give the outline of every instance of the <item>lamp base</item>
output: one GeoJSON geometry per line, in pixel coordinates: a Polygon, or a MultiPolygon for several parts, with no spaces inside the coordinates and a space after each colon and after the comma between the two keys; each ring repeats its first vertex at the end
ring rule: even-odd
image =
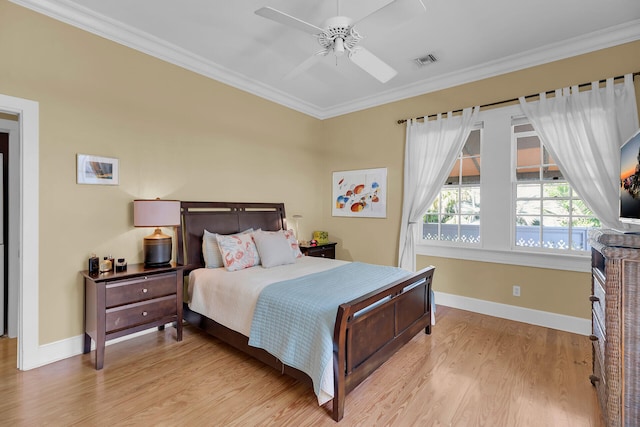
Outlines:
{"type": "Polygon", "coordinates": [[[158,227],[153,234],[144,238],[143,243],[144,261],[145,267],[160,267],[169,265],[172,257],[172,240],[171,236],[166,235],[161,232],[158,227]]]}

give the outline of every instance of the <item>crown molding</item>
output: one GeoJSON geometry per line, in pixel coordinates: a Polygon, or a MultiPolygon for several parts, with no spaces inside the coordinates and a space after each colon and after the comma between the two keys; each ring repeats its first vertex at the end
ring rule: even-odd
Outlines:
{"type": "Polygon", "coordinates": [[[165,61],[305,114],[320,119],[326,119],[405,99],[475,81],[622,44],[640,39],[640,19],[585,35],[524,52],[444,75],[423,80],[419,82],[385,91],[373,96],[361,98],[329,108],[323,108],[290,95],[273,87],[263,84],[149,34],[95,12],[76,3],[66,0],[9,0],[14,3],[68,24],[165,61]]]}

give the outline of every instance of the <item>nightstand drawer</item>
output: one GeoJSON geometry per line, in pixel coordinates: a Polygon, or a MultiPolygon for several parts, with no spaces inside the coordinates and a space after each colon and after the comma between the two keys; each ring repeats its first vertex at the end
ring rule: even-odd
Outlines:
{"type": "Polygon", "coordinates": [[[111,283],[106,286],[106,307],[114,307],[130,303],[147,300],[176,293],[176,273],[167,273],[163,274],[150,276],[143,276],[133,279],[124,280],[111,283]]]}
{"type": "Polygon", "coordinates": [[[117,307],[106,310],[106,333],[147,323],[169,316],[177,315],[176,304],[176,295],[174,294],[156,299],[117,307]]]}
{"type": "Polygon", "coordinates": [[[333,247],[314,247],[307,249],[306,255],[316,257],[335,258],[335,248],[333,247]]]}

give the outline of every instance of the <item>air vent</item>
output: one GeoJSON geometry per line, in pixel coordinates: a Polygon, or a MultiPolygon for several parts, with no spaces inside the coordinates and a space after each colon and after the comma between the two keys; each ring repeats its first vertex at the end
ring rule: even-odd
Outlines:
{"type": "Polygon", "coordinates": [[[428,54],[422,57],[416,58],[413,60],[420,66],[425,66],[434,63],[438,61],[438,58],[433,54],[428,54]]]}

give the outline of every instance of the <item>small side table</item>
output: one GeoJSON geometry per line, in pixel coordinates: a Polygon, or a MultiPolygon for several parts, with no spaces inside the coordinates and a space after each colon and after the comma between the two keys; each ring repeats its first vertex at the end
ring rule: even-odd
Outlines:
{"type": "Polygon", "coordinates": [[[182,341],[183,295],[183,266],[174,264],[165,267],[147,268],[142,264],[128,265],[126,272],[109,272],[91,276],[87,270],[81,272],[84,278],[85,302],[84,320],[85,329],[83,353],[90,353],[92,338],[96,343],[96,352],[95,367],[98,371],[104,367],[105,341],[154,327],[161,329],[168,323],[174,323],[177,331],[177,341],[182,341]]]}
{"type": "Polygon", "coordinates": [[[324,244],[319,244],[316,246],[300,245],[300,249],[303,255],[308,256],[328,258],[335,259],[335,247],[337,243],[333,242],[329,242],[324,244]]]}

